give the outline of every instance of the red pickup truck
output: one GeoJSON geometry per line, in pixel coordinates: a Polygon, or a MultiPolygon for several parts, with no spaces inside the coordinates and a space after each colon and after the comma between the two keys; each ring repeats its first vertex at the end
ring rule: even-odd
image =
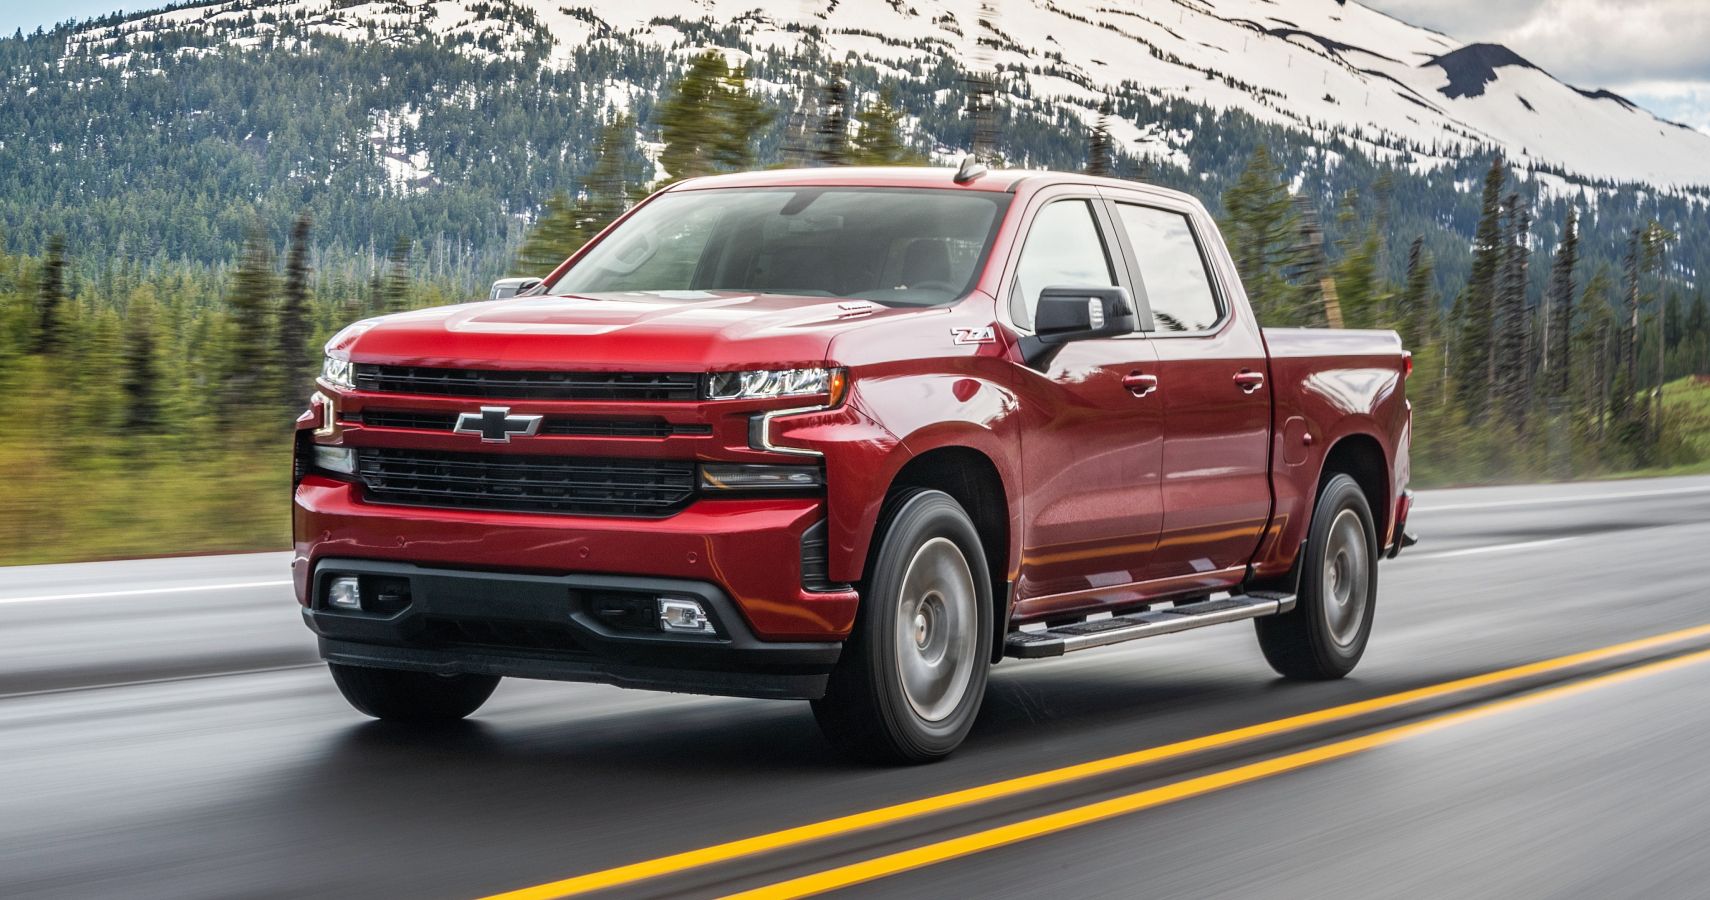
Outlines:
{"type": "Polygon", "coordinates": [[[962,742],[979,710],[990,665],[1252,618],[1267,661],[1289,678],[1339,678],[1359,661],[1372,626],[1378,559],[1402,549],[1409,508],[1409,357],[1394,332],[1260,329],[1212,218],[1191,197],[1138,184],[1067,174],[991,171],[964,169],[824,169],[715,176],[676,183],[637,206],[552,273],[514,298],[421,310],[357,322],[329,341],[319,388],[295,433],[295,590],[337,684],[357,710],[385,719],[433,722],[473,713],[504,676],[600,682],[639,688],[808,701],[833,742],[872,758],[912,762],[942,757],[962,742]]]}

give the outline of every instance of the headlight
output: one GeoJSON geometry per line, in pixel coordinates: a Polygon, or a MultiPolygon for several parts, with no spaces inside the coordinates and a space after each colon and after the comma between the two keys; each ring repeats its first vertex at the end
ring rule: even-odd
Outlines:
{"type": "Polygon", "coordinates": [[[340,359],[329,355],[324,358],[322,379],[333,386],[348,389],[354,388],[354,366],[348,359],[340,359]]]}
{"type": "Polygon", "coordinates": [[[828,405],[834,406],[841,402],[847,383],[847,375],[844,369],[813,368],[808,369],[769,370],[713,373],[707,380],[707,399],[717,400],[770,398],[821,395],[829,398],[828,405]]]}

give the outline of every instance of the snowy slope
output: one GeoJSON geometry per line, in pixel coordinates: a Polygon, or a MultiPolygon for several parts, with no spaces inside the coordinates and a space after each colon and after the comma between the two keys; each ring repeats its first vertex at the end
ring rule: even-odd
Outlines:
{"type": "MultiPolygon", "coordinates": [[[[408,41],[426,35],[469,35],[477,41],[460,46],[470,54],[519,54],[529,47],[548,47],[551,64],[566,65],[574,48],[604,40],[626,39],[667,48],[685,48],[688,42],[672,20],[736,25],[744,42],[759,51],[801,52],[817,32],[831,56],[852,52],[878,65],[949,58],[1002,72],[1007,93],[1065,103],[1089,118],[1103,88],[1126,83],[1221,109],[1240,109],[1262,120],[1362,144],[1375,155],[1425,168],[1495,144],[1523,167],[1558,169],[1578,176],[1710,193],[1710,135],[1665,122],[1609,93],[1579,90],[1556,80],[1505,48],[1461,43],[1343,0],[986,0],[997,14],[982,18],[980,0],[406,0],[354,4],[346,0],[231,0],[188,6],[78,33],[70,49],[133,64],[121,39],[190,29],[245,47],[266,42],[277,28],[262,16],[302,21],[312,32],[355,40],[408,41]]],[[[1167,157],[1192,135],[1158,135],[1143,122],[1117,125],[1132,154],[1167,157]]]]}

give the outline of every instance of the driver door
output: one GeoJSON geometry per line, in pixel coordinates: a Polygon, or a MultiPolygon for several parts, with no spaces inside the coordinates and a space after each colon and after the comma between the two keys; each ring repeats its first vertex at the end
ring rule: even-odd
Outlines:
{"type": "MultiPolygon", "coordinates": [[[[1022,562],[1016,590],[1016,620],[1037,620],[1128,598],[1121,587],[1139,581],[1161,531],[1162,408],[1151,385],[1157,358],[1149,340],[1139,333],[1067,343],[1041,370],[1017,365],[1016,384],[1023,416],[1021,468],[1026,490],[1022,521],[1022,562]]],[[[1134,297],[1106,209],[1096,196],[1066,191],[1045,194],[1034,206],[1018,256],[1012,261],[1007,299],[1013,324],[1023,333],[1030,332],[1040,293],[1046,287],[1124,287],[1134,297]]]]}

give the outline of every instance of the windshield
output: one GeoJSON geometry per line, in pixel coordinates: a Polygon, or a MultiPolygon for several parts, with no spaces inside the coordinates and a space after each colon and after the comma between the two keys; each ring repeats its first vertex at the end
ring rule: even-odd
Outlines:
{"type": "Polygon", "coordinates": [[[730,291],[864,299],[895,306],[936,306],[957,300],[970,291],[1011,195],[998,193],[944,190],[805,187],[687,191],[662,195],[640,209],[584,257],[549,290],[554,294],[642,291],[730,291]]]}

